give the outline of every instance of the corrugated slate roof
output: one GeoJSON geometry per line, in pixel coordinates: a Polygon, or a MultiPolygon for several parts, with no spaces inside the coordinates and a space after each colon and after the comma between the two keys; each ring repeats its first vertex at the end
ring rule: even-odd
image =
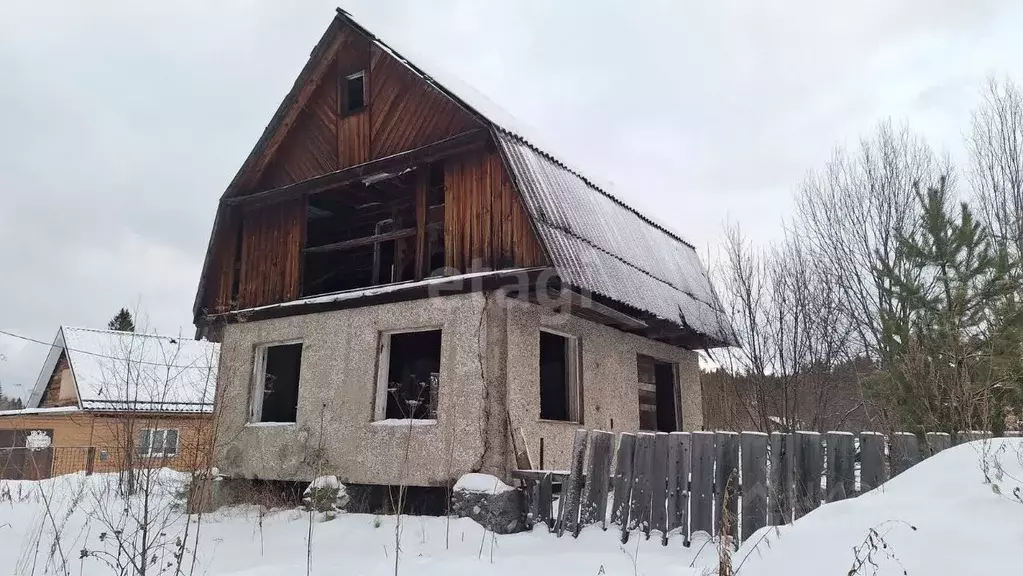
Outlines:
{"type": "Polygon", "coordinates": [[[733,342],[731,327],[720,312],[720,306],[697,254],[693,248],[595,187],[545,154],[513,135],[499,129],[496,136],[528,210],[533,217],[536,231],[560,277],[563,281],[686,327],[721,343],[733,342]]]}
{"type": "Polygon", "coordinates": [[[402,45],[399,49],[385,43],[359,24],[347,13],[339,9],[339,16],[357,26],[378,45],[408,66],[410,70],[489,124],[531,216],[537,233],[559,275],[564,282],[654,315],[706,337],[710,346],[735,343],[733,331],[712,288],[706,272],[694,248],[663,226],[629,206],[614,196],[609,186],[582,174],[576,166],[568,164],[534,131],[488,97],[424,56],[402,45]]]}
{"type": "Polygon", "coordinates": [[[212,413],[218,365],[219,345],[212,342],[118,331],[63,327],[59,331],[30,398],[30,406],[38,406],[62,350],[66,353],[82,409],[97,411],[130,411],[189,413],[212,413]]]}

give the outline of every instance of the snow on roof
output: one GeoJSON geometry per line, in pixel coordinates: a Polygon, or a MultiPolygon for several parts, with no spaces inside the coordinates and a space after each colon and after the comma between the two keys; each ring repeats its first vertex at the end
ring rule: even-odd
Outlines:
{"type": "MultiPolygon", "coordinates": [[[[88,410],[113,411],[129,410],[186,413],[207,413],[212,411],[217,373],[219,345],[212,342],[137,333],[83,328],[61,327],[54,344],[54,349],[66,352],[78,395],[80,408],[88,410]]],[[[29,405],[37,407],[60,354],[51,352],[37,382],[29,405]]]]}
{"type": "Polygon", "coordinates": [[[5,416],[46,415],[78,412],[82,410],[76,406],[66,406],[62,407],[34,408],[26,408],[18,410],[6,410],[0,411],[0,417],[5,416]]]}

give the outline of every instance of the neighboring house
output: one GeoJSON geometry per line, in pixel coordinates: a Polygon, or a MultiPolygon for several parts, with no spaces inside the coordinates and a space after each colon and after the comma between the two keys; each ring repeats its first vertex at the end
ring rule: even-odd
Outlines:
{"type": "Polygon", "coordinates": [[[60,327],[25,409],[0,412],[0,478],[41,478],[78,471],[112,471],[129,467],[159,465],[183,470],[208,468],[212,427],[212,402],[215,392],[218,345],[210,342],[116,331],[60,327]]]}
{"type": "Polygon", "coordinates": [[[198,336],[222,342],[216,415],[219,435],[216,464],[221,473],[235,477],[303,481],[328,472],[354,484],[441,486],[472,470],[506,477],[527,448],[534,467],[566,468],[574,430],[581,427],[619,431],[699,429],[702,415],[696,350],[734,341],[695,249],[560,160],[493,103],[439,69],[382,42],[340,10],[220,202],[194,308],[198,336]]]}

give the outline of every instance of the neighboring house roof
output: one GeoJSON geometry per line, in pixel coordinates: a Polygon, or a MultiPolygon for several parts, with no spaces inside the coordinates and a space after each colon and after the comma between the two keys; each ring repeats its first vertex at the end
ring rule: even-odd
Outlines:
{"type": "Polygon", "coordinates": [[[207,413],[212,411],[218,364],[219,345],[211,342],[119,331],[61,327],[56,337],[38,378],[28,404],[31,409],[39,407],[62,352],[66,354],[76,390],[79,409],[97,411],[131,411],[189,413],[207,413]]]}
{"type": "MultiPolygon", "coordinates": [[[[411,71],[489,126],[532,220],[538,239],[563,282],[696,332],[704,346],[732,345],[737,342],[694,247],[666,228],[622,202],[607,184],[599,183],[568,164],[532,130],[486,96],[422,56],[402,46],[400,52],[378,38],[339,7],[337,19],[358,29],[380,48],[407,66],[411,71]]],[[[324,48],[330,36],[330,28],[312,52],[308,63],[224,195],[229,196],[262,152],[266,142],[276,132],[316,59],[324,57],[324,48]]],[[[198,314],[202,284],[193,310],[198,314]]],[[[209,254],[202,275],[207,273],[209,254]]]]}

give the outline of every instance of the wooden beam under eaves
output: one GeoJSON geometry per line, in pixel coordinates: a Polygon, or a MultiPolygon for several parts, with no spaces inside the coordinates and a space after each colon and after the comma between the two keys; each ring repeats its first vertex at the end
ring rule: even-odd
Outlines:
{"type": "Polygon", "coordinates": [[[254,207],[276,203],[325,191],[364,180],[372,180],[445,157],[460,153],[483,145],[490,134],[484,129],[474,129],[415,149],[356,165],[285,186],[245,196],[233,197],[222,200],[222,204],[254,207]]]}

